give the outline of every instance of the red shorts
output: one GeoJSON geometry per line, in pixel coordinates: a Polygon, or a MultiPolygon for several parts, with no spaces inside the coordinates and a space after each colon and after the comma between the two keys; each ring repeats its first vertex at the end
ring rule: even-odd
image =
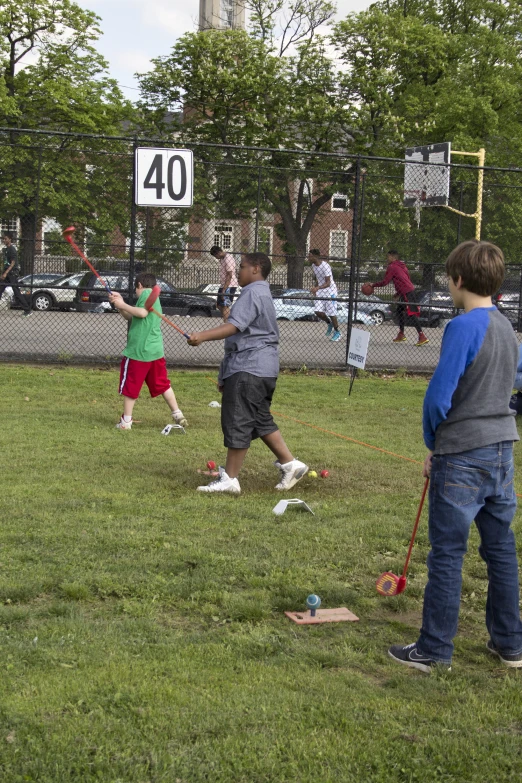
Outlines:
{"type": "Polygon", "coordinates": [[[171,386],[170,382],[167,375],[166,362],[164,357],[150,362],[145,362],[125,357],[123,357],[121,364],[119,393],[127,397],[134,399],[138,398],[144,382],[146,382],[150,392],[151,397],[156,397],[166,392],[171,386]]]}

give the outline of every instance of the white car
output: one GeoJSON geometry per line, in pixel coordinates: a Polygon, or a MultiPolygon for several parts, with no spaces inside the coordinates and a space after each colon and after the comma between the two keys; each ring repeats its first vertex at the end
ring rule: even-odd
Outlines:
{"type": "MultiPolygon", "coordinates": [[[[309,291],[302,289],[287,289],[282,292],[282,297],[273,298],[277,320],[287,320],[314,321],[318,319],[315,313],[315,298],[311,295],[309,291]]],[[[348,323],[348,302],[337,302],[337,317],[339,323],[348,323]]],[[[357,310],[353,315],[354,322],[358,322],[366,325],[374,325],[375,323],[372,317],[366,313],[357,310]]]]}

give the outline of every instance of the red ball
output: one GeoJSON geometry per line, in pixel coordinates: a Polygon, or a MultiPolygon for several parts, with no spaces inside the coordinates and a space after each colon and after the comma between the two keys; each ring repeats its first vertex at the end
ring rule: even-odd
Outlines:
{"type": "Polygon", "coordinates": [[[365,295],[372,295],[374,291],[372,284],[368,283],[364,283],[361,288],[361,292],[365,295]]]}
{"type": "Polygon", "coordinates": [[[208,462],[207,460],[207,467],[209,470],[213,470],[216,468],[216,464],[213,460],[209,460],[208,462]]]}
{"type": "Polygon", "coordinates": [[[329,476],[329,471],[325,469],[321,471],[320,476],[323,478],[325,478],[329,476]]]}

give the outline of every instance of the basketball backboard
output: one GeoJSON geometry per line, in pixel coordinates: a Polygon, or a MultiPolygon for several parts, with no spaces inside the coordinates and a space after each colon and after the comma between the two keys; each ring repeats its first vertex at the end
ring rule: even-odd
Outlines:
{"type": "Polygon", "coordinates": [[[451,149],[451,142],[407,148],[405,153],[404,190],[404,199],[403,203],[405,207],[434,206],[447,206],[449,201],[451,149]]]}

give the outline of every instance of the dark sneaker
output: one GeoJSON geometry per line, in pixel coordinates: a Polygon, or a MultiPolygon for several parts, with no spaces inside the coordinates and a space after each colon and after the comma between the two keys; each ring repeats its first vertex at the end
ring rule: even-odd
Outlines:
{"type": "Polygon", "coordinates": [[[486,646],[490,653],[497,656],[503,664],[509,667],[514,668],[522,668],[522,652],[517,654],[504,653],[499,650],[494,644],[490,638],[486,646]]]}
{"type": "Polygon", "coordinates": [[[510,409],[515,411],[516,415],[522,415],[522,392],[518,392],[511,396],[509,405],[510,409]]]}
{"type": "Polygon", "coordinates": [[[28,310],[23,312],[22,317],[29,317],[33,315],[32,310],[28,310]]]}
{"type": "Polygon", "coordinates": [[[400,663],[409,667],[418,669],[429,674],[434,667],[441,666],[448,670],[451,670],[451,666],[434,660],[420,653],[417,649],[416,642],[406,646],[394,645],[388,649],[388,653],[392,659],[400,663]]]}

